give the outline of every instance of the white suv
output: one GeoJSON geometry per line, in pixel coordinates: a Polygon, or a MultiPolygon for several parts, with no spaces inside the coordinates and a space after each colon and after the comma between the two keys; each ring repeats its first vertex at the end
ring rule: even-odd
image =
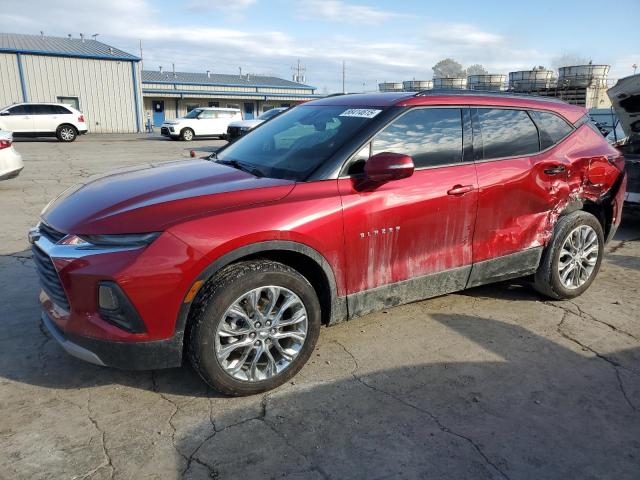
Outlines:
{"type": "Polygon", "coordinates": [[[62,142],[73,142],[78,135],[87,133],[87,125],[82,113],[68,105],[53,103],[19,103],[0,109],[0,129],[12,131],[15,137],[27,136],[32,137],[55,136],[62,142]]]}
{"type": "Polygon", "coordinates": [[[186,141],[190,141],[196,136],[215,136],[224,137],[227,132],[227,128],[230,122],[243,119],[239,109],[229,108],[201,107],[193,109],[185,116],[177,119],[165,121],[161,127],[161,134],[175,140],[179,138],[186,141]]]}

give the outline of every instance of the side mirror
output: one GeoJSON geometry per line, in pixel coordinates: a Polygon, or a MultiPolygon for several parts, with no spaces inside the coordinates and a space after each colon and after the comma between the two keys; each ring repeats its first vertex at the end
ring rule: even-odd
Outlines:
{"type": "Polygon", "coordinates": [[[401,179],[409,177],[413,174],[415,169],[412,157],[408,155],[388,152],[381,152],[370,157],[366,162],[364,168],[364,174],[366,179],[373,182],[380,183],[401,179]]]}

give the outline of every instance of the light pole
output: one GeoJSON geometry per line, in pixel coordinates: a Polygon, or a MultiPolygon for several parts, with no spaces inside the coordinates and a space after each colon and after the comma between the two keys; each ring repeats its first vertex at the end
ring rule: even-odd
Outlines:
{"type": "Polygon", "coordinates": [[[635,62],[632,66],[634,75],[636,74],[636,70],[638,66],[635,62]]]}

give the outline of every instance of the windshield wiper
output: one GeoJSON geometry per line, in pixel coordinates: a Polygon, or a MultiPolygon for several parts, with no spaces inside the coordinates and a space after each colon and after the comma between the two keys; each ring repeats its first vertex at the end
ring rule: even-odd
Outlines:
{"type": "Polygon", "coordinates": [[[257,177],[263,177],[266,175],[261,170],[254,166],[243,163],[236,160],[221,160],[219,159],[215,162],[222,164],[230,166],[239,170],[241,170],[251,174],[257,177]]]}

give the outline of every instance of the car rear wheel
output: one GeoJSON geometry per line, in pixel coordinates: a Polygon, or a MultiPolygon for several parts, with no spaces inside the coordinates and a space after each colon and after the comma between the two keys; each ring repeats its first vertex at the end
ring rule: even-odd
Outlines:
{"type": "Polygon", "coordinates": [[[265,260],[238,263],[228,267],[205,285],[192,309],[188,342],[188,350],[191,363],[204,380],[219,392],[235,396],[256,394],[279,386],[295,375],[308,360],[316,344],[321,322],[320,305],[315,291],[307,279],[295,270],[281,263],[265,260]]]}
{"type": "Polygon", "coordinates": [[[193,130],[189,129],[191,128],[186,128],[181,131],[181,139],[184,141],[189,141],[193,140],[194,134],[193,130]]]}
{"type": "Polygon", "coordinates": [[[566,299],[578,296],[588,289],[598,273],[604,253],[604,234],[600,223],[597,218],[588,212],[577,211],[560,218],[555,226],[553,238],[543,253],[540,265],[535,275],[535,289],[545,295],[555,299],[566,299]]]}
{"type": "Polygon", "coordinates": [[[62,125],[57,128],[56,135],[59,141],[66,142],[72,142],[76,139],[77,135],[77,131],[74,126],[68,125],[62,125]]]}

